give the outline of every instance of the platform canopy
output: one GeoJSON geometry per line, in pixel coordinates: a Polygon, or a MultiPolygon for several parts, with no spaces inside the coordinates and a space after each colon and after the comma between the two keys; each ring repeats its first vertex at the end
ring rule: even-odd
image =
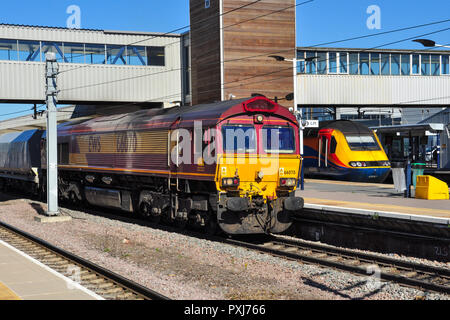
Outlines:
{"type": "Polygon", "coordinates": [[[403,125],[385,126],[371,127],[371,129],[378,133],[386,134],[391,133],[403,135],[406,134],[410,134],[414,136],[424,136],[428,132],[432,134],[438,134],[444,130],[444,124],[440,123],[430,123],[426,124],[411,124],[403,125]]]}

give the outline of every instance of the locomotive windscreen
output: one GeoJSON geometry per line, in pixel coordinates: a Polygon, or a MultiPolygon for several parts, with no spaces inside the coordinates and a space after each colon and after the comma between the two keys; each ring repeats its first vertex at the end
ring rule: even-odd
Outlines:
{"type": "Polygon", "coordinates": [[[364,151],[368,150],[372,151],[376,151],[380,150],[380,147],[373,135],[345,135],[345,137],[351,150],[358,151],[364,151]]]}

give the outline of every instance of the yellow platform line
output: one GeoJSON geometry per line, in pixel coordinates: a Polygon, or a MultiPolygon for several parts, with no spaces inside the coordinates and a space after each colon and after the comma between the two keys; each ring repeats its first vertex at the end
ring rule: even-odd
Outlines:
{"type": "Polygon", "coordinates": [[[0,301],[11,300],[22,300],[19,296],[6,286],[0,282],[0,301]]]}
{"type": "Polygon", "coordinates": [[[394,185],[392,184],[371,183],[358,182],[342,181],[331,180],[313,179],[305,179],[305,183],[310,183],[331,184],[339,185],[358,186],[366,186],[370,187],[389,188],[394,189],[394,185]]]}
{"type": "Polygon", "coordinates": [[[449,218],[450,216],[450,210],[432,209],[426,208],[408,207],[395,205],[376,203],[378,204],[336,200],[313,198],[308,198],[304,198],[306,204],[316,204],[332,206],[336,206],[357,209],[362,209],[375,210],[389,212],[394,212],[407,214],[422,215],[438,217],[449,218]]]}

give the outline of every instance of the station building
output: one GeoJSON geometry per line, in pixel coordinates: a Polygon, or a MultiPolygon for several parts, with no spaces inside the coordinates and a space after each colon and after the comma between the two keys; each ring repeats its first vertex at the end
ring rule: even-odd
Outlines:
{"type": "Polygon", "coordinates": [[[297,49],[298,67],[298,89],[299,103],[303,108],[303,112],[306,117],[313,119],[338,119],[363,120],[370,125],[414,124],[427,118],[450,105],[450,74],[449,63],[450,51],[424,50],[366,49],[346,48],[313,48],[301,47],[297,49]],[[315,57],[317,59],[307,62],[301,59],[315,57]]]}

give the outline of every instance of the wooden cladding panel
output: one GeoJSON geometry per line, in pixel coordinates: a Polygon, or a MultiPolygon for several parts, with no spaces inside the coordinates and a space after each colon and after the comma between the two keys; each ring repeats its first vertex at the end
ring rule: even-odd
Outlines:
{"type": "MultiPolygon", "coordinates": [[[[252,0],[210,0],[211,7],[206,9],[204,0],[190,0],[191,24],[192,84],[192,100],[193,104],[217,101],[221,99],[220,32],[223,32],[223,44],[224,96],[226,100],[231,94],[238,98],[250,97],[251,93],[261,93],[272,99],[275,97],[282,98],[293,91],[293,67],[292,62],[280,62],[268,57],[270,55],[280,55],[290,60],[294,57],[296,44],[295,33],[295,0],[262,0],[256,3],[252,0]],[[219,4],[223,4],[223,15],[221,18],[219,4]],[[223,29],[220,31],[220,19],[222,19],[223,29]],[[245,5],[249,5],[241,9],[236,9],[245,5]]],[[[293,102],[282,100],[281,104],[287,107],[293,106],[293,102]]]]}
{"type": "MultiPolygon", "coordinates": [[[[232,94],[238,98],[248,97],[253,93],[261,93],[272,99],[276,96],[282,98],[293,91],[293,62],[277,61],[268,55],[279,55],[291,60],[295,53],[295,7],[295,0],[263,0],[256,3],[230,13],[223,16],[224,62],[224,78],[225,98],[232,94]],[[292,8],[278,12],[280,10],[288,7],[292,8]],[[253,58],[243,59],[251,56],[258,56],[253,58]]],[[[255,0],[223,0],[223,11],[226,12],[252,2],[255,0]]],[[[279,103],[287,107],[294,106],[292,101],[283,100],[279,103]]]]}
{"type": "Polygon", "coordinates": [[[209,8],[205,8],[205,0],[190,0],[191,38],[191,71],[192,93],[192,105],[222,100],[221,99],[221,81],[220,58],[220,35],[219,0],[211,0],[209,8]]]}

